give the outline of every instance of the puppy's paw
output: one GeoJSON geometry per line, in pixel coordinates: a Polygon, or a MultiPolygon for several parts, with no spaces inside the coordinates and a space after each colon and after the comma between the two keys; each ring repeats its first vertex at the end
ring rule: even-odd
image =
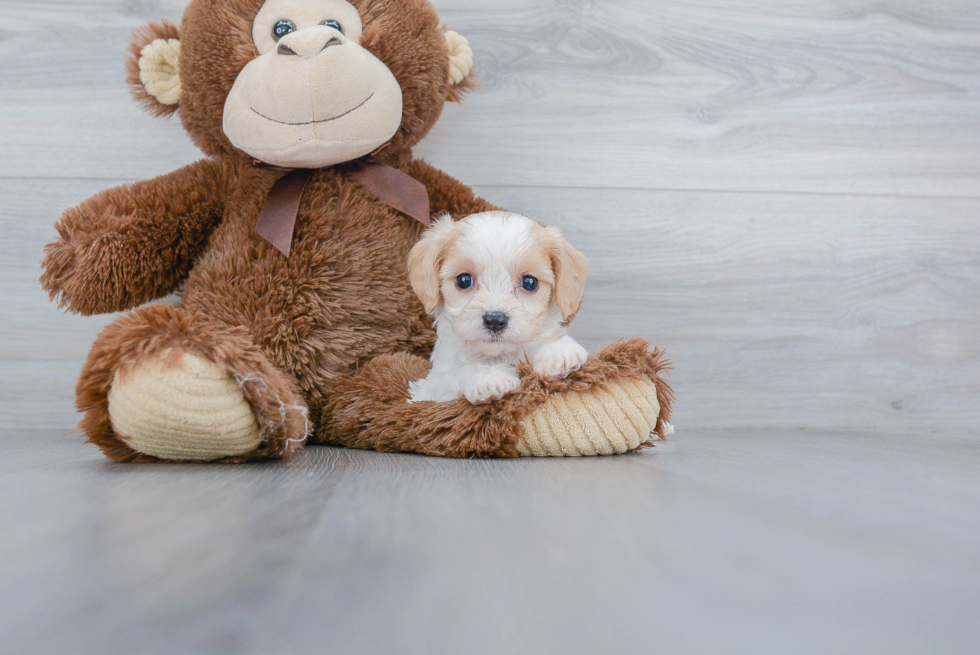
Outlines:
{"type": "Polygon", "coordinates": [[[481,404],[501,399],[506,394],[516,389],[520,384],[520,380],[515,370],[510,367],[495,367],[472,377],[463,384],[463,395],[471,404],[481,404]]]}
{"type": "Polygon", "coordinates": [[[565,377],[573,371],[581,367],[585,362],[588,356],[587,350],[575,341],[568,339],[544,345],[534,355],[531,361],[533,370],[551,379],[560,379],[565,377]]]}

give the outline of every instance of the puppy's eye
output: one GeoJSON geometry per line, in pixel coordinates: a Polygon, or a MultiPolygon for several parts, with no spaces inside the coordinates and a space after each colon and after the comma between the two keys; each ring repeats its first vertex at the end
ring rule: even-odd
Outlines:
{"type": "Polygon", "coordinates": [[[473,275],[466,273],[458,275],[456,279],[456,284],[457,288],[461,290],[465,290],[471,288],[474,282],[473,275]]]}
{"type": "Polygon", "coordinates": [[[273,39],[278,42],[280,39],[296,30],[296,25],[292,21],[285,19],[276,22],[273,28],[273,39]]]}
{"type": "Polygon", "coordinates": [[[539,283],[537,278],[528,275],[523,277],[521,281],[521,287],[526,291],[530,292],[534,292],[538,289],[539,283]]]}
{"type": "Polygon", "coordinates": [[[342,33],[344,33],[343,29],[341,25],[338,21],[332,19],[328,19],[320,23],[320,25],[330,27],[342,33]]]}

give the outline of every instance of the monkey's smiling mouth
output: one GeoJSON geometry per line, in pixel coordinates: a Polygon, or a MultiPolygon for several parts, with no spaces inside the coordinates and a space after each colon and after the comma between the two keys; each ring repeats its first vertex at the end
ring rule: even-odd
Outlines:
{"type": "Polygon", "coordinates": [[[280,124],[291,126],[302,126],[325,123],[339,119],[352,113],[364,106],[367,102],[371,100],[375,94],[371,93],[368,97],[359,104],[351,109],[343,113],[328,119],[307,121],[308,122],[287,122],[274,119],[261,113],[250,106],[251,111],[257,115],[267,120],[280,124]]]}

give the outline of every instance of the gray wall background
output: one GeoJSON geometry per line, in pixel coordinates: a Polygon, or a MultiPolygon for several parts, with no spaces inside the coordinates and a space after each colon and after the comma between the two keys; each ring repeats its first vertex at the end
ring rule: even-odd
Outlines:
{"type": "MultiPolygon", "coordinates": [[[[502,205],[562,227],[593,263],[586,301],[573,333],[592,348],[625,336],[642,336],[667,349],[674,363],[679,428],[827,428],[853,432],[976,433],[980,377],[980,14],[976,2],[688,0],[650,2],[637,0],[437,0],[445,22],[470,38],[483,84],[462,106],[452,106],[417,153],[502,205]]],[[[199,157],[177,120],[156,120],[140,112],[125,89],[123,59],[131,29],[159,17],[178,19],[185,3],[179,0],[0,1],[0,295],[0,420],[7,428],[74,428],[73,384],[93,337],[111,318],[67,316],[46,299],[37,281],[42,250],[61,211],[104,188],[168,172],[199,157]]]]}

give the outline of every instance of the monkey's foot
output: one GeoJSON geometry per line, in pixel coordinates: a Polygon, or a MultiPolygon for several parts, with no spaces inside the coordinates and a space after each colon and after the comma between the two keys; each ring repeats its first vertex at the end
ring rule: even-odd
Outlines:
{"type": "Polygon", "coordinates": [[[113,431],[124,443],[137,452],[169,460],[189,460],[206,461],[241,455],[257,448],[262,440],[262,433],[253,410],[247,400],[239,383],[222,367],[186,352],[165,351],[129,369],[116,371],[108,396],[108,411],[113,431]]]}
{"type": "Polygon", "coordinates": [[[555,457],[609,455],[629,452],[658,437],[656,431],[661,412],[656,383],[649,379],[624,379],[607,382],[604,386],[581,391],[571,390],[550,396],[547,401],[523,420],[524,433],[517,445],[519,455],[555,457]]]}

